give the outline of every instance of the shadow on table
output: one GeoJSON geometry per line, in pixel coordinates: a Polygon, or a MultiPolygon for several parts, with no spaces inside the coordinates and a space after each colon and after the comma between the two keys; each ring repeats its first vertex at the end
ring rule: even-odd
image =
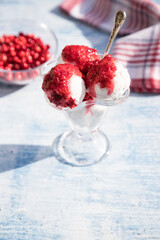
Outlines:
{"type": "Polygon", "coordinates": [[[10,144],[12,145],[5,144],[4,145],[0,145],[0,173],[3,172],[8,171],[13,169],[22,167],[26,165],[31,164],[38,161],[42,160],[49,157],[54,156],[53,150],[51,146],[49,147],[50,146],[28,145],[18,145],[10,144]]]}
{"type": "Polygon", "coordinates": [[[24,88],[24,85],[18,86],[20,85],[11,85],[3,83],[0,83],[0,97],[4,97],[5,96],[13,93],[14,92],[20,90],[23,86],[24,88]]]}

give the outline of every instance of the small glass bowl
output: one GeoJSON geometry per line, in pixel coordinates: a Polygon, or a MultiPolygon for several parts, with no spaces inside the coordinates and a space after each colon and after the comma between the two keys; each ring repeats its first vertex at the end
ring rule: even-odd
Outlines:
{"type": "MultiPolygon", "coordinates": [[[[47,44],[50,46],[49,51],[51,55],[51,57],[56,57],[57,52],[58,48],[58,42],[56,37],[53,31],[52,31],[43,23],[36,22],[32,20],[24,19],[10,19],[12,20],[8,20],[0,22],[0,37],[5,34],[6,35],[18,35],[21,31],[25,34],[34,34],[35,37],[39,37],[43,42],[46,46],[47,44]]],[[[1,69],[0,67],[0,81],[8,84],[12,84],[23,85],[27,84],[40,75],[40,70],[43,65],[43,64],[40,65],[34,68],[31,68],[23,70],[9,70],[1,69]]]]}

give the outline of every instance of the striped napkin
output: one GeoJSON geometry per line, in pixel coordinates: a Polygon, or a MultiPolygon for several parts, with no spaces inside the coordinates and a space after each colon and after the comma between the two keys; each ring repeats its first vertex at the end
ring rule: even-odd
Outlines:
{"type": "Polygon", "coordinates": [[[117,39],[114,45],[112,55],[118,60],[126,66],[130,74],[132,80],[131,83],[131,90],[137,92],[155,92],[160,93],[160,6],[149,0],[79,0],[65,0],[61,5],[61,9],[73,17],[79,19],[88,23],[95,27],[97,27],[110,33],[112,29],[115,14],[118,10],[122,9],[126,12],[127,18],[119,32],[122,37],[117,39]]]}

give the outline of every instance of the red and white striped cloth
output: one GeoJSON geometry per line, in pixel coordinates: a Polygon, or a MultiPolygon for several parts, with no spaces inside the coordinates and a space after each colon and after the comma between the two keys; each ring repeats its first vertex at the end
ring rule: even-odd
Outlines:
{"type": "Polygon", "coordinates": [[[130,74],[132,80],[131,85],[131,90],[138,92],[155,92],[160,93],[160,6],[154,3],[150,0],[65,0],[61,5],[61,9],[69,14],[73,17],[84,21],[92,25],[92,26],[100,28],[108,32],[111,32],[114,20],[115,13],[122,8],[126,12],[127,18],[125,22],[120,30],[119,35],[128,35],[120,38],[115,42],[112,54],[116,59],[121,61],[127,68],[130,74]]]}

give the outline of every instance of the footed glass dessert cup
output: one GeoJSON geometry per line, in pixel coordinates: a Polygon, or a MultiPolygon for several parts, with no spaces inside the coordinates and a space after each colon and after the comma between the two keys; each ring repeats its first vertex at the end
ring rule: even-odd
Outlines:
{"type": "MultiPolygon", "coordinates": [[[[108,100],[99,100],[97,99],[85,101],[81,103],[76,107],[72,109],[66,108],[61,110],[65,115],[67,120],[71,126],[71,130],[65,132],[60,135],[54,140],[53,145],[54,153],[56,158],[61,162],[68,165],[81,167],[88,166],[92,165],[99,162],[105,158],[108,154],[110,149],[110,144],[108,139],[106,135],[102,132],[99,129],[106,116],[107,111],[109,107],[122,103],[128,98],[130,92],[129,89],[118,99],[108,100]]],[[[44,66],[42,70],[42,77],[46,73],[55,65],[53,61],[44,66]]],[[[45,97],[48,103],[53,106],[49,101],[45,95],[45,97]]]]}

